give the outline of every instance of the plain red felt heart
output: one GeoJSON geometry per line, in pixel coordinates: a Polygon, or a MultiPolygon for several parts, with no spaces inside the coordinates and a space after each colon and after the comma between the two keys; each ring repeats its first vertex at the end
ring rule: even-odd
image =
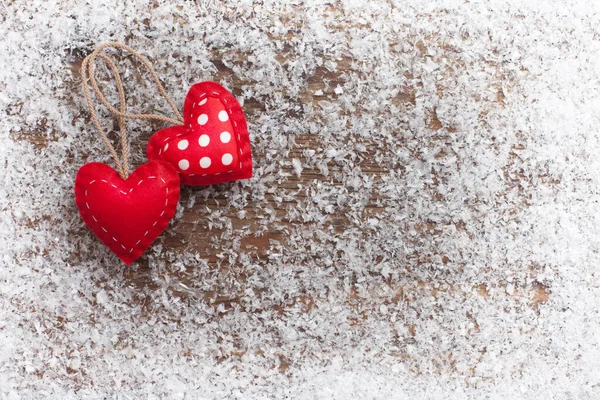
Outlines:
{"type": "Polygon", "coordinates": [[[252,158],[247,124],[241,107],[233,95],[220,85],[214,82],[202,82],[192,86],[187,95],[183,108],[184,125],[171,127],[160,130],[153,135],[148,143],[147,154],[149,160],[164,160],[173,165],[179,174],[183,184],[192,186],[209,185],[252,177],[252,158]]]}
{"type": "Polygon", "coordinates": [[[166,228],[173,217],[179,200],[180,184],[178,175],[171,165],[162,161],[152,161],[138,167],[125,181],[117,172],[106,164],[94,162],[83,165],[77,173],[75,184],[76,204],[85,223],[102,242],[124,262],[128,265],[138,258],[166,228]]]}

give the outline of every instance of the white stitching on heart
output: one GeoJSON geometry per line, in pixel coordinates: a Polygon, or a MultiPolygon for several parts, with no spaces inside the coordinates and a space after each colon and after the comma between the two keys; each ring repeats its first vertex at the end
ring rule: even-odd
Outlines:
{"type": "MultiPolygon", "coordinates": [[[[153,227],[157,225],[161,217],[165,214],[166,210],[162,210],[161,214],[159,215],[159,219],[156,220],[152,226],[153,227]]],[[[117,242],[124,250],[127,250],[125,246],[119,243],[117,239],[113,235],[112,237],[113,241],[117,242]]],[[[167,197],[165,201],[165,207],[168,206],[168,196],[169,190],[166,186],[166,195],[167,197]]],[[[121,190],[118,190],[122,193],[126,195],[132,192],[134,188],[131,188],[129,192],[125,192],[121,190]]],[[[92,214],[90,214],[95,222],[98,222],[97,218],[92,214]]],[[[140,239],[135,243],[134,247],[140,243],[142,239],[140,239]]],[[[109,233],[104,227],[100,226],[105,233],[109,233]]],[[[146,179],[156,179],[156,176],[151,176],[146,179]]],[[[131,254],[134,249],[133,247],[129,250],[128,254],[131,254]]],[[[87,209],[90,209],[88,202],[86,200],[86,205],[87,209]]],[[[138,187],[142,183],[144,179],[143,179],[138,182],[138,187]]],[[[97,181],[93,180],[88,183],[91,185],[97,181]]],[[[161,177],[161,181],[166,185],[166,181],[161,177]]],[[[144,237],[148,235],[149,230],[144,233],[144,237]]],[[[88,194],[87,188],[85,191],[85,198],[88,194]]],[[[101,182],[108,183],[106,180],[102,179],[101,182]]],[[[109,184],[113,187],[116,188],[115,184],[109,184]]]]}

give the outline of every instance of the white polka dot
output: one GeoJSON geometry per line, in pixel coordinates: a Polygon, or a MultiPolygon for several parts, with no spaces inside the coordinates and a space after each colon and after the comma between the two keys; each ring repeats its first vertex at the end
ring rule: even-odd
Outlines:
{"type": "Polygon", "coordinates": [[[229,142],[231,138],[231,134],[229,132],[225,131],[220,134],[220,139],[222,143],[227,143],[229,142]]]}
{"type": "Polygon", "coordinates": [[[188,169],[189,167],[189,161],[185,159],[183,159],[179,161],[178,165],[180,169],[184,171],[188,169]]]}
{"type": "Polygon", "coordinates": [[[206,168],[210,167],[211,163],[211,159],[208,157],[203,157],[200,161],[200,165],[202,168],[206,168]]]}
{"type": "Polygon", "coordinates": [[[202,135],[201,135],[198,142],[201,147],[207,147],[210,142],[210,138],[208,135],[204,134],[202,135]]]}
{"type": "Polygon", "coordinates": [[[201,106],[207,103],[208,98],[206,98],[202,100],[197,104],[200,106],[201,106]]]}
{"type": "Polygon", "coordinates": [[[164,147],[164,151],[166,152],[168,148],[169,144],[167,143],[164,147]]]}
{"type": "Polygon", "coordinates": [[[225,165],[229,165],[232,163],[233,159],[232,155],[228,153],[227,153],[222,156],[222,163],[225,165]]]}
{"type": "Polygon", "coordinates": [[[197,121],[199,125],[205,125],[208,121],[208,116],[205,114],[201,114],[198,118],[199,119],[197,121]]]}
{"type": "Polygon", "coordinates": [[[189,145],[189,144],[188,140],[184,140],[186,139],[179,141],[178,145],[178,149],[181,150],[185,150],[189,145]]]}
{"type": "Polygon", "coordinates": [[[224,122],[228,120],[229,118],[228,113],[224,110],[223,110],[219,112],[218,117],[220,121],[224,122]]]}

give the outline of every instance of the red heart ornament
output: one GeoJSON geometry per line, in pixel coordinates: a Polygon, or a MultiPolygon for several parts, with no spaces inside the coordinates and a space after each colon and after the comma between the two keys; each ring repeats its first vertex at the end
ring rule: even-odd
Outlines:
{"type": "Polygon", "coordinates": [[[151,161],[140,166],[126,179],[122,179],[117,172],[106,164],[95,162],[83,165],[78,171],[75,182],[75,190],[76,204],[85,223],[100,240],[126,264],[130,264],[139,257],[166,228],[175,213],[180,194],[179,177],[171,165],[162,161],[151,161]]]}
{"type": "Polygon", "coordinates": [[[182,184],[192,186],[209,185],[252,177],[252,158],[247,124],[241,107],[233,95],[218,83],[212,82],[202,82],[192,86],[186,97],[183,110],[184,125],[171,127],[157,131],[150,139],[147,149],[148,160],[164,160],[173,165],[179,174],[182,184]]]}

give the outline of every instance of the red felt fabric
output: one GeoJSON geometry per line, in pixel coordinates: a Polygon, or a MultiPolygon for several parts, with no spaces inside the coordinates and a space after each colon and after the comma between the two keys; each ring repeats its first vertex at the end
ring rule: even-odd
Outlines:
{"type": "Polygon", "coordinates": [[[130,264],[139,257],[166,228],[173,217],[179,200],[180,186],[178,174],[171,165],[163,161],[151,161],[139,167],[124,181],[117,172],[106,164],[94,162],[83,165],[76,174],[75,191],[76,204],[85,223],[100,240],[126,264],[130,264]]]}
{"type": "Polygon", "coordinates": [[[247,124],[241,107],[233,95],[220,85],[214,82],[202,82],[192,86],[187,95],[184,105],[184,125],[171,127],[160,130],[151,137],[147,149],[148,160],[164,160],[173,165],[179,174],[182,184],[191,186],[210,185],[230,181],[250,178],[252,174],[252,158],[247,124]]]}

